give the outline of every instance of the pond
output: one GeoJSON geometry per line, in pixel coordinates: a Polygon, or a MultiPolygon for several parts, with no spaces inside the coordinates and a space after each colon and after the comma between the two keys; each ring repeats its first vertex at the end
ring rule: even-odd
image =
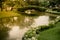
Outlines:
{"type": "MultiPolygon", "coordinates": [[[[39,26],[42,26],[45,25],[45,26],[49,26],[50,23],[52,22],[52,24],[55,22],[54,20],[56,19],[56,17],[53,16],[49,16],[49,15],[39,15],[39,16],[26,16],[26,15],[21,15],[17,17],[9,17],[8,18],[6,17],[6,18],[2,18],[0,19],[0,26],[1,28],[0,28],[0,31],[1,33],[0,34],[1,35],[0,38],[1,40],[22,40],[22,38],[27,31],[30,30],[31,28],[35,28],[39,26]],[[2,34],[2,35],[1,34],[2,34]]],[[[45,13],[44,13],[45,14],[45,13]]],[[[57,18],[58,18],[58,17],[57,18]]]]}

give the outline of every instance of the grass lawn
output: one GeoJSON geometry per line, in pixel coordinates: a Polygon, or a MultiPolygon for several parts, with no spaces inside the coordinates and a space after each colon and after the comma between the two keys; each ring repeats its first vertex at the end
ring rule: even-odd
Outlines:
{"type": "Polygon", "coordinates": [[[46,30],[42,32],[40,32],[38,39],[39,40],[60,40],[60,23],[59,21],[56,25],[56,27],[46,30]]]}

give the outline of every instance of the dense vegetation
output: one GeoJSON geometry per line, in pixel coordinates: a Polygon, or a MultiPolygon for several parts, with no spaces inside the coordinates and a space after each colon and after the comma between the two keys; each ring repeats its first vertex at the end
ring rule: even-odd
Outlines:
{"type": "MultiPolygon", "coordinates": [[[[50,13],[54,15],[57,15],[60,16],[60,9],[59,8],[60,8],[60,1],[59,0],[43,0],[42,2],[41,0],[33,0],[34,1],[26,0],[25,2],[24,0],[0,0],[0,20],[1,18],[6,18],[6,17],[9,18],[9,17],[22,16],[20,15],[21,14],[23,15],[23,13],[25,13],[24,15],[28,15],[28,16],[36,16],[36,15],[40,15],[40,14],[38,14],[39,12],[46,12],[46,13],[50,13]],[[31,15],[27,13],[25,13],[26,10],[31,10],[34,9],[34,11],[31,13],[31,15]],[[47,11],[47,10],[49,10],[47,11]],[[33,14],[33,13],[35,13],[33,14]],[[34,15],[34,14],[36,14],[34,15]],[[37,11],[37,12],[36,12],[37,11]]],[[[56,23],[52,25],[50,24],[49,26],[40,26],[38,28],[31,28],[31,30],[28,30],[25,34],[24,37],[22,38],[22,40],[60,40],[60,34],[59,33],[60,33],[59,29],[60,30],[60,21],[59,20],[60,20],[60,18],[58,18],[55,20],[56,21],[56,23]],[[57,23],[58,20],[58,23],[57,23]]],[[[6,37],[8,37],[8,30],[9,28],[0,25],[1,28],[0,28],[0,40],[5,40],[6,37]]],[[[21,19],[21,18],[20,18],[21,19]]],[[[2,24],[2,23],[1,23],[2,24]]]]}

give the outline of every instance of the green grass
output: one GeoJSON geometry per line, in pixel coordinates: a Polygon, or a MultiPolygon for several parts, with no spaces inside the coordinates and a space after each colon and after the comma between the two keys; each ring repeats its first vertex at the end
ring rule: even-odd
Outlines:
{"type": "Polygon", "coordinates": [[[46,30],[42,32],[40,32],[38,39],[39,40],[60,40],[60,22],[56,24],[56,27],[46,30]]]}
{"type": "Polygon", "coordinates": [[[15,12],[11,11],[0,11],[0,18],[8,17],[19,16],[19,14],[15,12]]]}

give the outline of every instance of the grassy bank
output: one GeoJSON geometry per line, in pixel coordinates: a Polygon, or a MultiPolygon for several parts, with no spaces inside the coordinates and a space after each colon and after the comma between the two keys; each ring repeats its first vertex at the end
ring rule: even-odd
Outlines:
{"type": "Polygon", "coordinates": [[[44,31],[39,34],[38,40],[60,40],[60,23],[59,21],[56,25],[56,27],[49,29],[44,31]]]}
{"type": "Polygon", "coordinates": [[[19,16],[19,14],[15,12],[11,11],[0,11],[0,18],[8,17],[19,16]]]}

